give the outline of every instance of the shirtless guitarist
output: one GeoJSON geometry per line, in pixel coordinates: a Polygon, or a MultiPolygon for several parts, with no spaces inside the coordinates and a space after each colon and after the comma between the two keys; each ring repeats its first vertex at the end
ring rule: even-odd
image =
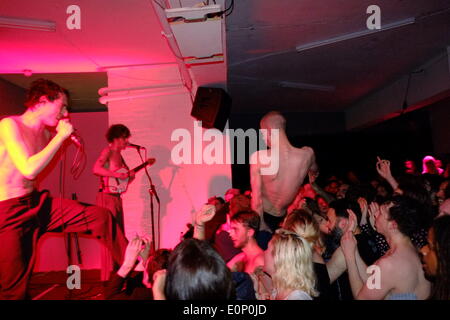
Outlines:
{"type": "Polygon", "coordinates": [[[128,140],[131,135],[129,129],[125,126],[121,124],[115,124],[110,127],[106,134],[106,138],[109,144],[101,153],[99,157],[96,161],[93,168],[93,173],[98,176],[100,176],[100,184],[99,191],[96,198],[96,205],[109,209],[115,217],[122,231],[124,231],[124,220],[121,193],[117,192],[116,188],[109,183],[111,177],[118,179],[128,179],[129,183],[133,181],[135,177],[135,171],[129,169],[124,160],[120,152],[128,146],[128,140]],[[121,168],[126,168],[128,172],[117,172],[119,171],[125,171],[121,168]]]}

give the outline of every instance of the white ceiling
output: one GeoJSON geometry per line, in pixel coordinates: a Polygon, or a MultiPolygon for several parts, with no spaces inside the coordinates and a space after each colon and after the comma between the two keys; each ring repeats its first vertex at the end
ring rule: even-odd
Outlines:
{"type": "MultiPolygon", "coordinates": [[[[233,112],[240,113],[263,112],[274,108],[284,111],[342,111],[371,92],[386,85],[445,50],[450,44],[450,0],[376,0],[381,9],[382,24],[414,17],[417,21],[411,25],[297,53],[296,46],[366,29],[366,9],[374,1],[358,0],[235,0],[233,12],[226,19],[226,61],[228,69],[228,90],[233,99],[233,112]],[[283,88],[278,85],[282,81],[336,87],[334,91],[283,88]]],[[[77,73],[78,84],[68,88],[77,92],[73,95],[80,101],[93,100],[98,86],[104,86],[105,73],[94,76],[92,72],[102,72],[105,67],[131,65],[175,63],[175,58],[161,34],[161,26],[156,16],[150,0],[80,0],[76,2],[81,8],[82,30],[65,29],[66,8],[75,2],[67,0],[1,0],[0,5],[0,16],[20,17],[56,21],[57,32],[47,32],[0,28],[0,74],[20,74],[25,68],[37,73],[77,73]]],[[[227,81],[221,74],[217,79],[204,69],[195,73],[198,84],[227,81]]],[[[188,6],[199,1],[190,0],[158,0],[161,5],[188,6]]],[[[20,75],[5,76],[7,80],[25,87],[31,80],[20,75]]],[[[226,0],[226,6],[231,5],[231,0],[226,0]]],[[[82,109],[90,103],[84,103],[82,109]]]]}

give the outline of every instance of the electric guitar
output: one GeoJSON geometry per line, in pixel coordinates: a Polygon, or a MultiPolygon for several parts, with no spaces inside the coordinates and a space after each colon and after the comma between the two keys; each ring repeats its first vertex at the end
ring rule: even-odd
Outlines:
{"type": "MultiPolygon", "coordinates": [[[[107,179],[107,183],[106,185],[110,192],[115,193],[121,193],[126,192],[126,191],[128,187],[129,178],[121,179],[113,177],[108,177],[107,179]]],[[[156,160],[155,158],[150,158],[145,161],[145,162],[138,166],[130,170],[128,170],[125,168],[121,168],[115,171],[116,172],[121,173],[125,173],[132,172],[136,173],[144,168],[148,165],[150,165],[150,166],[154,164],[156,160]]]]}

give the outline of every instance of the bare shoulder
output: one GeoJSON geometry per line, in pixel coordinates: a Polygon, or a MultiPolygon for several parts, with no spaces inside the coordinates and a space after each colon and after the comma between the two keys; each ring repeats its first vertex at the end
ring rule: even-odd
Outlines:
{"type": "Polygon", "coordinates": [[[226,263],[227,267],[233,271],[241,271],[244,269],[246,261],[246,257],[245,253],[241,252],[235,256],[230,260],[226,263]]]}
{"type": "Polygon", "coordinates": [[[106,147],[102,150],[101,155],[103,157],[109,158],[107,157],[109,157],[111,153],[111,149],[108,147],[106,147]]]}
{"type": "Polygon", "coordinates": [[[264,251],[262,251],[257,255],[256,260],[256,264],[259,265],[264,265],[264,251]]]}
{"type": "Polygon", "coordinates": [[[13,117],[5,117],[7,118],[3,118],[0,122],[0,126],[1,128],[10,127],[17,127],[17,125],[16,121],[14,121],[13,117]]]}
{"type": "Polygon", "coordinates": [[[314,151],[313,148],[312,148],[308,146],[305,146],[299,149],[303,152],[303,153],[307,155],[312,156],[314,155],[314,151]]]}
{"type": "Polygon", "coordinates": [[[309,159],[314,157],[314,151],[311,147],[307,146],[306,146],[299,148],[295,148],[291,149],[293,153],[294,154],[300,157],[304,158],[309,159]]]}
{"type": "Polygon", "coordinates": [[[245,253],[242,252],[237,254],[226,264],[231,264],[244,260],[246,257],[245,253]]]}
{"type": "Polygon", "coordinates": [[[19,130],[17,122],[12,118],[14,117],[6,117],[0,121],[0,133],[3,137],[5,135],[10,136],[16,134],[17,131],[19,130]]]}
{"type": "Polygon", "coordinates": [[[388,252],[389,253],[387,253],[376,261],[375,264],[379,265],[380,266],[390,267],[392,265],[392,261],[394,256],[388,252]]]}
{"type": "Polygon", "coordinates": [[[386,274],[395,274],[399,268],[398,262],[395,256],[389,254],[382,257],[375,262],[375,266],[376,265],[386,274]]]}
{"type": "Polygon", "coordinates": [[[99,162],[103,163],[109,160],[111,152],[111,151],[109,147],[105,147],[101,152],[97,160],[97,161],[101,161],[99,162]]]}
{"type": "Polygon", "coordinates": [[[265,160],[268,156],[269,158],[268,150],[260,150],[256,151],[250,155],[250,164],[253,165],[260,165],[261,163],[261,158],[264,163],[264,158],[265,160]]]}
{"type": "Polygon", "coordinates": [[[250,157],[251,160],[253,160],[257,161],[259,158],[259,157],[268,155],[268,150],[260,150],[253,152],[250,157]]]}

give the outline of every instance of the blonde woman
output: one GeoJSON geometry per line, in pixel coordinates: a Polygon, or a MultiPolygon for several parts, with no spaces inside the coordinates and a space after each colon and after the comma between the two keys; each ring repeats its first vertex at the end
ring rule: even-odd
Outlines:
{"type": "Polygon", "coordinates": [[[324,247],[320,234],[319,226],[315,219],[309,213],[304,210],[295,210],[285,218],[282,224],[282,228],[293,232],[308,241],[312,248],[312,255],[313,267],[317,277],[316,288],[319,293],[318,300],[330,300],[331,288],[329,275],[324,261],[321,255],[323,253],[324,247]]]}
{"type": "Polygon", "coordinates": [[[300,210],[295,210],[285,217],[285,218],[281,225],[283,229],[291,231],[306,239],[311,245],[313,249],[313,261],[319,263],[325,263],[321,255],[323,251],[323,245],[322,241],[320,237],[320,233],[319,226],[315,219],[306,211],[302,209],[298,209],[300,210]]]}
{"type": "Polygon", "coordinates": [[[271,300],[312,300],[312,297],[318,296],[315,288],[316,278],[313,267],[311,246],[309,242],[295,233],[284,229],[278,229],[270,241],[264,257],[265,261],[264,270],[271,276],[273,288],[271,294],[271,300]]]}

